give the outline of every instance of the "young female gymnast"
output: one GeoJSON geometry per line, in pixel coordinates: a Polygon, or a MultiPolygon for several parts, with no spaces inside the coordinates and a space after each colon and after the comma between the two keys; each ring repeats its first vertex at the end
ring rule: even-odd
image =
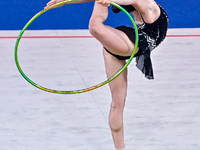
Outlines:
{"type": "MultiPolygon", "coordinates": [[[[150,56],[151,51],[163,41],[166,36],[168,25],[168,18],[166,13],[164,9],[157,3],[153,0],[112,0],[114,2],[118,4],[123,6],[126,10],[133,14],[135,20],[138,25],[139,39],[138,48],[135,56],[136,58],[136,66],[144,73],[146,78],[153,79],[153,73],[151,61],[150,56]]],[[[105,25],[104,26],[104,22],[108,16],[108,7],[110,4],[111,0],[110,0],[99,0],[95,2],[92,15],[90,19],[89,26],[89,30],[92,35],[103,45],[103,52],[105,63],[106,72],[108,79],[112,76],[122,68],[132,53],[134,48],[135,36],[134,28],[125,26],[122,26],[115,28],[105,25]]],[[[127,69],[118,76],[118,77],[109,83],[110,88],[112,96],[112,101],[110,111],[109,119],[109,123],[111,130],[114,143],[116,150],[125,150],[124,136],[123,119],[123,113],[127,91],[127,69]]],[[[63,0],[51,0],[47,5],[47,7],[56,3],[63,0]]],[[[113,6],[112,10],[117,14],[120,10],[119,9],[113,6]]],[[[84,1],[73,2],[78,3],[89,2],[93,0],[82,0],[84,1]]]]}

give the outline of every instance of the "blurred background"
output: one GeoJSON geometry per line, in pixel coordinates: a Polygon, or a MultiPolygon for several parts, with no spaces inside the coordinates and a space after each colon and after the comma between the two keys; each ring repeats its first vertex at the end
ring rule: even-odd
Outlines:
{"type": "MultiPolygon", "coordinates": [[[[88,29],[88,23],[93,7],[93,1],[88,3],[80,4],[70,4],[60,8],[50,10],[39,17],[30,25],[28,29],[34,30],[55,29],[88,29]]],[[[12,0],[0,0],[0,30],[21,30],[26,23],[37,13],[42,10],[48,1],[49,0],[25,0],[27,1],[21,0],[14,1],[12,0]]],[[[191,1],[183,0],[184,1],[176,0],[156,0],[167,12],[169,17],[169,28],[196,28],[200,27],[200,0],[189,0],[191,1]]],[[[106,23],[113,26],[117,26],[120,24],[130,24],[129,17],[124,17],[125,13],[120,13],[117,15],[110,11],[109,17],[106,23]]]]}

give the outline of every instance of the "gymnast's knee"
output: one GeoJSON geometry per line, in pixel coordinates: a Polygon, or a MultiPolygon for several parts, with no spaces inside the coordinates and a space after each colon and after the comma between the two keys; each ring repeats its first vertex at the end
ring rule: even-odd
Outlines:
{"type": "Polygon", "coordinates": [[[95,37],[100,33],[101,29],[100,24],[97,19],[93,17],[93,18],[90,19],[89,24],[89,30],[91,34],[95,37]]]}
{"type": "Polygon", "coordinates": [[[124,105],[123,101],[122,103],[117,102],[119,103],[115,103],[115,102],[111,104],[111,107],[109,119],[109,125],[112,131],[118,132],[118,131],[122,129],[123,125],[123,111],[124,105]]]}

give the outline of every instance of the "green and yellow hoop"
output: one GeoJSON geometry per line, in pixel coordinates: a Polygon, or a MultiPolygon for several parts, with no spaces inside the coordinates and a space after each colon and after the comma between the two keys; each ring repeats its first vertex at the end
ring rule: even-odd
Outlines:
{"type": "Polygon", "coordinates": [[[21,74],[29,83],[38,88],[45,91],[53,93],[62,94],[74,94],[81,93],[93,90],[102,86],[110,82],[116,78],[118,76],[125,70],[132,60],[136,52],[138,45],[138,40],[139,40],[137,27],[135,22],[132,17],[124,8],[117,4],[111,1],[111,5],[113,5],[120,9],[121,10],[128,16],[132,23],[135,29],[135,46],[133,52],[131,56],[127,62],[122,68],[120,71],[119,71],[114,75],[112,77],[101,83],[91,87],[79,90],[69,91],[63,91],[55,90],[44,87],[41,86],[37,84],[28,78],[22,70],[19,64],[18,57],[18,48],[20,40],[21,39],[23,34],[28,27],[34,20],[47,11],[54,8],[70,2],[78,1],[80,0],[67,0],[60,2],[48,7],[48,8],[45,9],[36,14],[35,16],[31,18],[21,31],[17,39],[15,47],[15,62],[18,69],[21,74]]]}

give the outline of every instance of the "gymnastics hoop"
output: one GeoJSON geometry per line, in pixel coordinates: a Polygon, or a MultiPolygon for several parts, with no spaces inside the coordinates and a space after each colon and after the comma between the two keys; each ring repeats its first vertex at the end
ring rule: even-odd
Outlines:
{"type": "Polygon", "coordinates": [[[37,18],[42,14],[49,10],[61,5],[71,2],[78,1],[82,1],[80,0],[66,0],[61,2],[60,2],[50,6],[43,10],[39,12],[28,21],[28,22],[21,31],[17,39],[15,46],[15,62],[18,69],[21,74],[29,83],[38,88],[44,91],[51,92],[51,93],[64,94],[74,94],[81,93],[93,90],[102,86],[108,83],[113,80],[118,76],[125,70],[132,60],[136,52],[138,45],[138,38],[139,40],[138,34],[138,30],[136,24],[131,16],[124,8],[117,4],[111,1],[111,3],[109,4],[113,5],[121,10],[128,16],[132,23],[134,27],[135,31],[135,38],[136,36],[135,42],[135,46],[133,52],[131,56],[127,62],[122,68],[120,71],[119,71],[114,75],[112,77],[101,83],[91,87],[79,90],[69,91],[62,91],[49,89],[41,86],[35,83],[27,77],[23,71],[22,70],[19,64],[18,57],[18,49],[19,43],[21,39],[23,34],[30,24],[37,18]]]}

